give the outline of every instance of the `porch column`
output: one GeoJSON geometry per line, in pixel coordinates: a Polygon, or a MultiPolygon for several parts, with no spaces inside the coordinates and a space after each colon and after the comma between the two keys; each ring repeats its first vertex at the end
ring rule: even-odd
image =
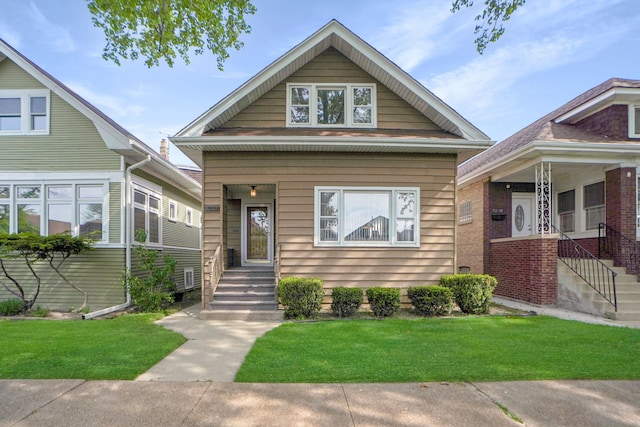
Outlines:
{"type": "Polygon", "coordinates": [[[537,234],[551,234],[552,232],[551,222],[552,208],[551,185],[551,163],[546,163],[542,162],[538,165],[536,165],[535,170],[536,208],[536,214],[537,234]]]}

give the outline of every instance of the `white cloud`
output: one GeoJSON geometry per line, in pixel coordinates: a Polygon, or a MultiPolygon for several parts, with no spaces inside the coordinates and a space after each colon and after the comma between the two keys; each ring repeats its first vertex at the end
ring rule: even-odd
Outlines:
{"type": "Polygon", "coordinates": [[[75,43],[67,29],[61,26],[54,24],[50,21],[47,18],[34,3],[29,3],[30,15],[35,22],[35,28],[45,42],[51,45],[56,52],[65,53],[69,53],[75,51],[76,47],[75,43]]]}
{"type": "Polygon", "coordinates": [[[401,11],[400,15],[391,18],[391,23],[380,28],[371,38],[371,44],[376,47],[404,70],[410,71],[431,57],[435,56],[438,50],[443,50],[447,38],[457,31],[449,25],[453,15],[450,11],[451,4],[450,0],[427,4],[422,1],[396,8],[401,11]]]}
{"type": "Polygon", "coordinates": [[[67,84],[72,90],[103,111],[112,118],[119,119],[133,116],[134,117],[140,116],[146,109],[144,106],[130,103],[128,99],[121,97],[99,93],[80,83],[72,82],[67,84]]]}
{"type": "Polygon", "coordinates": [[[0,37],[6,42],[16,49],[19,49],[21,44],[21,40],[19,32],[10,27],[7,23],[0,21],[0,37]]]}

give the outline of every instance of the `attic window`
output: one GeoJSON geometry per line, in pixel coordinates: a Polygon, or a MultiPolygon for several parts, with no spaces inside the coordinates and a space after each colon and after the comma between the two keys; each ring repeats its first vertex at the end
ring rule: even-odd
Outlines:
{"type": "Polygon", "coordinates": [[[27,134],[48,134],[49,128],[49,90],[30,90],[26,91],[4,90],[0,90],[0,134],[18,135],[27,134]]]}
{"type": "Polygon", "coordinates": [[[629,105],[629,138],[640,138],[640,105],[629,105]]]}
{"type": "Polygon", "coordinates": [[[375,127],[375,85],[369,84],[287,84],[287,126],[292,127],[375,127]]]}

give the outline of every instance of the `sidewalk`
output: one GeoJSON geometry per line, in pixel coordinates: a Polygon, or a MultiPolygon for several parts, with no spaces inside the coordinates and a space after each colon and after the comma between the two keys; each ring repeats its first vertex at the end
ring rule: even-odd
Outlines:
{"type": "Polygon", "coordinates": [[[153,426],[395,426],[522,426],[520,420],[527,426],[575,426],[588,427],[640,425],[640,381],[554,381],[479,383],[334,384],[260,384],[192,382],[81,381],[69,380],[0,381],[0,426],[44,427],[71,426],[134,427],[153,426]]]}

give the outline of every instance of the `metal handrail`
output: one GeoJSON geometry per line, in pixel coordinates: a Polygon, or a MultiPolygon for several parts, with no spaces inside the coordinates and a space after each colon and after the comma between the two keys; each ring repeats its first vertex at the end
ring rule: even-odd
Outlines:
{"type": "Polygon", "coordinates": [[[604,223],[599,223],[599,256],[610,256],[613,260],[615,265],[623,266],[629,274],[634,274],[640,277],[640,246],[637,241],[626,236],[604,223]]]}
{"type": "Polygon", "coordinates": [[[617,310],[616,273],[599,259],[578,243],[552,225],[553,231],[559,234],[558,245],[558,258],[581,278],[591,287],[617,310]]]}

